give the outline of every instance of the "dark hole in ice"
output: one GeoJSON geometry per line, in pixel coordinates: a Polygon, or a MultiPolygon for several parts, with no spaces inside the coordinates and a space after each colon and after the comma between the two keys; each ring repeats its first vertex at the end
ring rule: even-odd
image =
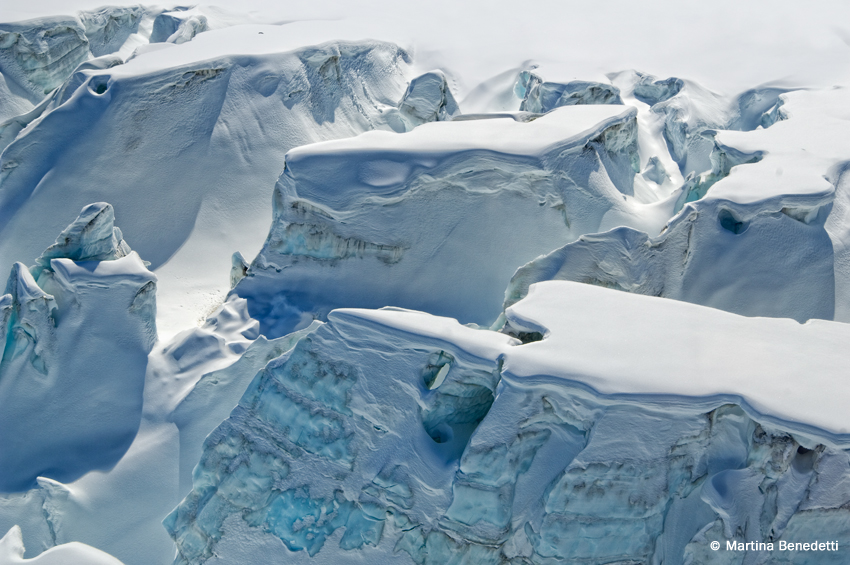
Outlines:
{"type": "Polygon", "coordinates": [[[434,442],[439,444],[446,443],[452,440],[454,436],[451,426],[445,423],[442,423],[428,431],[430,437],[432,438],[434,442]]]}
{"type": "Polygon", "coordinates": [[[718,215],[718,219],[722,228],[734,234],[742,234],[748,227],[748,222],[738,219],[729,209],[721,209],[718,215]]]}
{"type": "Polygon", "coordinates": [[[521,341],[524,344],[541,341],[543,340],[543,334],[539,332],[518,332],[515,337],[521,341]]]}
{"type": "Polygon", "coordinates": [[[518,339],[522,344],[526,344],[534,342],[542,341],[544,337],[543,333],[536,331],[524,331],[514,327],[508,321],[500,331],[502,333],[518,339]]]}
{"type": "Polygon", "coordinates": [[[96,88],[96,93],[98,94],[102,94],[106,92],[107,88],[106,84],[98,84],[96,88]]]}
{"type": "Polygon", "coordinates": [[[803,446],[799,446],[792,462],[792,466],[798,473],[808,473],[813,469],[814,465],[816,452],[803,446]]]}

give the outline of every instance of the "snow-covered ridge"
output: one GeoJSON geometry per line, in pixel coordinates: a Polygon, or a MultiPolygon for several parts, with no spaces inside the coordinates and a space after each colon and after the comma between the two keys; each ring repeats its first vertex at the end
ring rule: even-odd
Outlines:
{"type": "Polygon", "coordinates": [[[23,543],[21,530],[19,526],[14,526],[0,540],[0,562],[9,565],[18,564],[27,565],[122,565],[121,562],[107,554],[85,544],[73,542],[52,548],[31,559],[24,559],[25,548],[23,543]]]}
{"type": "Polygon", "coordinates": [[[801,322],[814,318],[847,320],[847,294],[845,249],[844,204],[833,210],[833,200],[845,201],[847,192],[841,180],[850,150],[845,141],[842,105],[849,99],[845,89],[815,92],[800,91],[779,96],[785,120],[747,132],[725,131],[713,132],[712,169],[687,180],[678,197],[681,209],[658,235],[619,228],[600,234],[587,235],[518,269],[506,293],[505,307],[522,297],[531,283],[551,279],[564,279],[612,287],[643,294],[673,298],[752,316],[791,317],[801,322]]]}

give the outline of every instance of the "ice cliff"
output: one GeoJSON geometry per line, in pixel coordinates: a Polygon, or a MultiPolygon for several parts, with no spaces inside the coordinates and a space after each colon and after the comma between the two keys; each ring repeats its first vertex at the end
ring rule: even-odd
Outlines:
{"type": "MultiPolygon", "coordinates": [[[[271,190],[284,165],[284,154],[291,148],[313,142],[354,135],[372,129],[403,131],[423,121],[448,118],[458,110],[440,73],[411,77],[409,54],[392,43],[335,41],[307,48],[283,29],[271,26],[240,26],[202,34],[183,45],[171,44],[123,63],[111,55],[83,63],[33,114],[14,119],[0,135],[9,145],[0,157],[0,267],[11,264],[15,253],[36,256],[49,242],[43,234],[64,228],[66,208],[106,199],[119,211],[147,209],[149,216],[124,213],[123,231],[155,271],[175,256],[205,257],[203,265],[175,260],[160,274],[161,303],[175,309],[184,308],[191,323],[208,313],[221,296],[218,279],[207,276],[209,260],[219,263],[225,278],[233,250],[257,250],[267,233],[271,190]],[[224,47],[235,40],[243,47],[239,55],[224,47]],[[45,226],[38,234],[25,228],[36,221],[45,226]],[[193,294],[186,303],[187,291],[201,285],[205,292],[193,294]],[[157,217],[159,229],[151,229],[148,217],[157,217]]],[[[186,319],[164,328],[169,336],[185,328],[186,319]]]]}
{"type": "Polygon", "coordinates": [[[489,326],[496,319],[503,292],[516,266],[584,234],[622,223],[644,227],[658,222],[633,195],[633,179],[638,166],[636,112],[619,106],[575,106],[560,109],[540,117],[526,114],[496,118],[429,123],[403,134],[376,132],[345,140],[312,145],[290,151],[275,190],[273,225],[264,247],[232,292],[249,300],[249,308],[267,335],[282,335],[340,306],[379,307],[389,305],[419,309],[489,326]]]}
{"type": "MultiPolygon", "coordinates": [[[[704,563],[710,540],[848,539],[850,466],[844,410],[832,378],[847,359],[841,344],[849,335],[844,325],[825,321],[801,326],[790,320],[750,319],[702,307],[572,283],[552,282],[532,287],[532,293],[507,311],[508,328],[516,334],[545,336],[526,344],[503,334],[461,326],[453,320],[403,310],[336,310],[328,321],[259,372],[228,419],[206,438],[190,494],[164,522],[179,548],[177,563],[306,562],[308,555],[340,564],[364,559],[377,563],[704,563]],[[790,387],[802,373],[809,376],[805,390],[790,387]],[[833,387],[834,399],[821,395],[824,386],[833,387]]],[[[781,555],[752,554],[746,563],[783,562],[781,555]]],[[[820,555],[794,563],[839,563],[820,555]]]]}
{"type": "Polygon", "coordinates": [[[30,269],[20,262],[13,265],[0,306],[0,336],[4,345],[0,370],[0,491],[20,491],[32,487],[39,476],[69,481],[92,469],[107,467],[119,459],[134,438],[140,420],[146,358],[156,340],[155,276],[147,270],[139,256],[131,250],[114,224],[113,208],[106,203],[85,206],[77,220],[67,227],[30,269]]]}

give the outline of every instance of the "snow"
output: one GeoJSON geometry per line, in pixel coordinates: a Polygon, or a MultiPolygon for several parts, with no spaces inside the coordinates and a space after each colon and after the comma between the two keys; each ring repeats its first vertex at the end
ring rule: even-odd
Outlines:
{"type": "Polygon", "coordinates": [[[0,563],[167,563],[178,563],[663,563],[841,563],[844,555],[712,552],[709,542],[834,539],[850,544],[850,433],[842,415],[850,302],[850,193],[847,172],[848,5],[832,0],[812,6],[755,2],[605,4],[413,1],[224,2],[216,6],[0,0],[0,269],[12,272],[0,301],[0,530],[0,563]]]}
{"type": "Polygon", "coordinates": [[[850,433],[845,416],[844,398],[850,391],[843,390],[836,373],[846,362],[841,345],[850,330],[845,324],[816,320],[801,324],[789,319],[750,318],[689,304],[614,291],[581,284],[550,281],[532,286],[527,298],[507,310],[507,322],[514,328],[544,333],[545,340],[518,348],[506,355],[505,372],[515,379],[525,380],[540,375],[554,375],[586,385],[601,394],[670,395],[705,397],[740,396],[754,412],[782,421],[812,425],[837,436],[850,433]],[[551,312],[569,312],[569,316],[556,316],[551,312]]]}
{"type": "Polygon", "coordinates": [[[122,565],[120,561],[94,548],[81,543],[75,542],[64,544],[51,548],[32,559],[24,559],[25,548],[21,536],[21,529],[17,526],[13,526],[0,541],[0,562],[11,565],[16,563],[38,565],[122,565]]]}
{"type": "Polygon", "coordinates": [[[113,465],[129,447],[140,423],[145,360],[156,339],[154,294],[156,277],[146,269],[140,258],[120,238],[120,230],[114,227],[110,205],[96,204],[84,208],[79,218],[63,232],[58,242],[45,251],[31,270],[16,262],[1,302],[5,350],[0,367],[0,420],[4,429],[0,459],[5,470],[0,482],[4,491],[21,491],[33,486],[37,477],[46,474],[61,480],[75,479],[89,470],[113,465]],[[46,405],[53,407],[48,413],[41,408],[46,405]]]}
{"type": "MultiPolygon", "coordinates": [[[[283,156],[289,148],[312,141],[355,134],[371,128],[389,128],[385,112],[396,105],[404,93],[408,54],[386,43],[333,43],[282,54],[277,43],[265,56],[221,55],[193,49],[195,40],[112,67],[77,70],[70,87],[55,94],[55,107],[31,124],[3,153],[3,191],[0,195],[0,266],[35,255],[48,244],[45,233],[57,232],[68,223],[68,207],[80,207],[94,200],[108,200],[123,217],[123,232],[160,278],[161,331],[166,338],[204,318],[221,303],[227,286],[230,257],[235,249],[253,256],[264,238],[269,219],[268,204],[273,184],[283,167],[283,156]],[[339,88],[325,93],[320,84],[335,77],[341,81],[339,88]],[[23,227],[38,220],[46,228],[34,233],[23,227]],[[147,210],[143,218],[132,210],[147,210]],[[234,167],[231,157],[242,154],[234,167]],[[360,89],[361,80],[371,86],[360,89]],[[27,157],[37,151],[39,159],[27,157]]],[[[215,45],[226,47],[236,41],[266,37],[250,27],[221,30],[232,38],[215,45]]],[[[289,37],[291,47],[300,44],[289,37]]]]}

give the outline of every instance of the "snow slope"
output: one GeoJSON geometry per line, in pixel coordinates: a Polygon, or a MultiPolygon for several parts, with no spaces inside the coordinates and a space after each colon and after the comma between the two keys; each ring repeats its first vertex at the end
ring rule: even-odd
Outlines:
{"type": "Polygon", "coordinates": [[[120,561],[92,547],[76,542],[65,544],[49,549],[33,559],[24,559],[25,548],[21,536],[21,529],[15,525],[0,541],[0,562],[7,564],[58,565],[122,565],[120,561]]]}
{"type": "Polygon", "coordinates": [[[227,288],[230,255],[239,248],[249,254],[258,248],[268,228],[270,191],[283,166],[283,154],[292,147],[312,141],[351,135],[373,128],[389,129],[391,120],[399,121],[397,104],[404,94],[409,56],[396,46],[378,42],[335,42],[288,52],[305,38],[283,32],[281,28],[248,26],[203,33],[194,41],[137,57],[120,66],[79,69],[54,96],[53,105],[14,140],[0,157],[0,266],[31,256],[47,245],[44,235],[68,222],[68,211],[95,200],[108,200],[125,219],[123,230],[161,278],[161,303],[170,315],[161,320],[163,335],[170,336],[203,318],[219,304],[227,288]],[[37,219],[45,228],[36,232],[24,228],[37,219]]]}

